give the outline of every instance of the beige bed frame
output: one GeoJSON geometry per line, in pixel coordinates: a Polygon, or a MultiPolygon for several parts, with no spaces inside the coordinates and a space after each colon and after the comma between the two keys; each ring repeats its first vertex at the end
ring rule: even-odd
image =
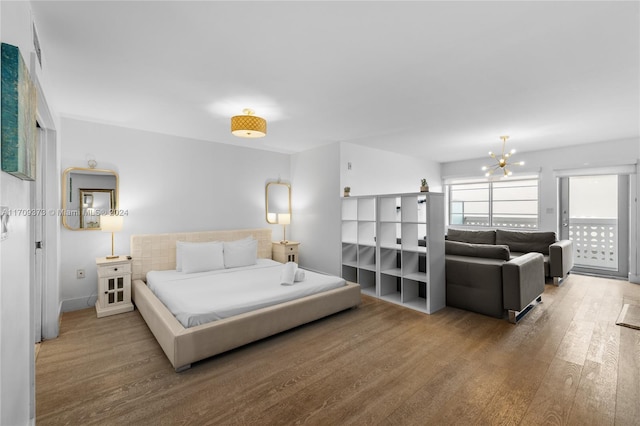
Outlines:
{"type": "Polygon", "coordinates": [[[258,240],[258,258],[271,258],[272,248],[271,229],[245,229],[183,233],[146,235],[131,235],[131,252],[133,260],[132,279],[132,297],[136,306],[176,371],[182,371],[189,368],[192,363],[326,316],[361,304],[360,285],[349,282],[343,287],[300,299],[264,308],[194,327],[185,328],[155,296],[145,284],[146,273],[151,270],[170,270],[176,268],[175,251],[176,241],[231,241],[251,236],[258,240]]]}

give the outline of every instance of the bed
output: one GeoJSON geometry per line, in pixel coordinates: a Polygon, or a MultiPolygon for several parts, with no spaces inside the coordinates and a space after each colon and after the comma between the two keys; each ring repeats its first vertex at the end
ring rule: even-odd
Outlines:
{"type": "MultiPolygon", "coordinates": [[[[257,242],[258,264],[270,269],[269,261],[259,259],[271,259],[272,245],[270,229],[244,229],[183,233],[144,235],[131,235],[132,272],[132,298],[137,308],[176,371],[188,369],[192,363],[295,327],[356,306],[361,303],[360,286],[354,283],[346,282],[327,290],[308,295],[304,295],[270,306],[258,306],[243,313],[227,312],[206,323],[197,318],[195,323],[181,323],[146,284],[147,273],[154,271],[150,276],[166,274],[170,280],[176,269],[176,242],[181,241],[192,242],[235,241],[252,236],[257,242]]],[[[294,291],[303,288],[296,285],[294,291]]]]}

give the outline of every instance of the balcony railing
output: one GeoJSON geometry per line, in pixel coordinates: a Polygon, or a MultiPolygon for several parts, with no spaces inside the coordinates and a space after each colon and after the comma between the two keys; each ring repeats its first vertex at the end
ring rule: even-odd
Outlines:
{"type": "MultiPolygon", "coordinates": [[[[493,216],[493,223],[492,227],[499,228],[519,228],[527,230],[533,230],[537,229],[537,218],[525,217],[511,217],[493,216]]],[[[452,220],[452,225],[454,226],[458,224],[466,226],[476,226],[489,227],[489,218],[486,216],[465,216],[461,219],[462,223],[456,223],[452,220]]]]}
{"type": "Polygon", "coordinates": [[[571,218],[569,222],[569,238],[573,241],[574,247],[574,262],[576,266],[581,266],[601,269],[618,270],[618,230],[617,219],[575,218],[571,218]]]}

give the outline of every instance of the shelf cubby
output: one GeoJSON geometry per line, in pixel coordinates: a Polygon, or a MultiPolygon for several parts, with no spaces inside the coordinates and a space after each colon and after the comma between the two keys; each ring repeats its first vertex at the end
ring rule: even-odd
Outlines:
{"type": "Polygon", "coordinates": [[[380,290],[379,297],[385,300],[391,301],[395,303],[401,303],[401,278],[391,275],[381,274],[380,279],[380,290]]]}
{"type": "Polygon", "coordinates": [[[415,252],[411,251],[402,251],[402,271],[403,277],[414,276],[419,273],[419,254],[415,252]]]}
{"type": "Polygon", "coordinates": [[[345,264],[343,264],[342,267],[342,278],[348,281],[353,282],[358,282],[358,274],[357,267],[345,264]]]}
{"type": "Polygon", "coordinates": [[[401,276],[400,250],[385,248],[380,248],[380,272],[386,274],[390,275],[401,276]]]}
{"type": "Polygon", "coordinates": [[[379,225],[379,243],[381,247],[388,248],[401,248],[397,241],[400,237],[400,224],[393,222],[381,222],[379,225]]]}
{"type": "Polygon", "coordinates": [[[392,196],[381,196],[379,199],[379,218],[380,222],[400,222],[401,218],[400,217],[400,197],[392,196]]]}
{"type": "Polygon", "coordinates": [[[349,221],[357,221],[358,217],[358,204],[357,199],[344,198],[342,204],[342,220],[344,221],[348,220],[349,221]]]}
{"type": "Polygon", "coordinates": [[[402,282],[402,303],[418,310],[425,311],[427,306],[426,301],[426,282],[404,278],[402,282]]]}
{"type": "Polygon", "coordinates": [[[375,247],[376,243],[376,223],[372,221],[359,221],[357,227],[358,225],[358,236],[357,240],[359,245],[367,245],[375,247]]]}
{"type": "Polygon", "coordinates": [[[358,221],[342,221],[342,243],[351,243],[356,244],[358,240],[358,221]]]}
{"type": "Polygon", "coordinates": [[[359,268],[358,271],[358,282],[361,287],[361,291],[367,294],[374,296],[376,295],[376,276],[375,272],[367,269],[359,268]]]}
{"type": "Polygon", "coordinates": [[[357,267],[358,261],[358,248],[356,244],[346,242],[342,242],[342,264],[350,266],[357,267]]]}
{"type": "Polygon", "coordinates": [[[357,217],[358,221],[367,221],[376,222],[376,197],[357,197],[357,217]]]}
{"type": "Polygon", "coordinates": [[[407,222],[416,223],[418,222],[417,207],[417,198],[415,194],[408,194],[401,197],[401,221],[405,223],[407,222]]]}
{"type": "Polygon", "coordinates": [[[369,270],[375,272],[376,270],[376,251],[375,247],[369,246],[358,246],[358,264],[359,268],[369,270]]]}

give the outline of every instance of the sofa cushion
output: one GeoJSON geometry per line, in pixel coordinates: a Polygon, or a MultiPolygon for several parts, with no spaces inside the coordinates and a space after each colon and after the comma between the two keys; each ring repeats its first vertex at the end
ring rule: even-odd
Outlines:
{"type": "MultiPolygon", "coordinates": [[[[550,277],[550,256],[548,255],[543,255],[544,271],[545,277],[550,277]]],[[[513,259],[523,255],[527,253],[510,251],[510,259],[513,259]]]]}
{"type": "Polygon", "coordinates": [[[482,231],[462,230],[449,228],[447,234],[447,240],[454,241],[476,244],[496,244],[496,235],[494,230],[482,231]]]}
{"type": "Polygon", "coordinates": [[[446,305],[500,318],[504,316],[502,289],[502,267],[506,262],[497,259],[475,258],[466,256],[446,255],[446,305]]]}
{"type": "Polygon", "coordinates": [[[510,260],[510,254],[509,247],[505,245],[474,244],[447,240],[445,243],[445,253],[448,255],[453,255],[473,257],[482,258],[502,260],[506,261],[510,260]]]}
{"type": "Polygon", "coordinates": [[[496,244],[507,245],[511,251],[518,252],[536,252],[548,255],[549,253],[549,246],[556,241],[556,237],[555,232],[528,232],[497,229],[496,232],[496,244]]]}

